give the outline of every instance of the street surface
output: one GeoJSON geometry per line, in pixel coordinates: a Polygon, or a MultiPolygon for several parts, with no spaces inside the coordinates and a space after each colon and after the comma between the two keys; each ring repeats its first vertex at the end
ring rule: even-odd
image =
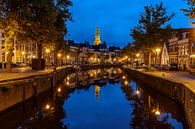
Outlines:
{"type": "Polygon", "coordinates": [[[143,72],[143,73],[159,77],[169,80],[179,83],[182,83],[183,84],[190,89],[195,93],[195,75],[193,75],[187,72],[166,72],[158,71],[154,71],[152,72],[143,72]]]}
{"type": "MultiPolygon", "coordinates": [[[[47,74],[53,72],[53,69],[47,69],[38,71],[34,70],[30,70],[32,69],[29,67],[24,67],[22,68],[14,68],[12,69],[12,73],[8,73],[4,72],[1,70],[0,71],[0,82],[8,80],[18,79],[22,78],[20,79],[24,78],[38,75],[42,75],[47,74]]],[[[61,67],[56,68],[59,69],[63,67],[61,67]]]]}

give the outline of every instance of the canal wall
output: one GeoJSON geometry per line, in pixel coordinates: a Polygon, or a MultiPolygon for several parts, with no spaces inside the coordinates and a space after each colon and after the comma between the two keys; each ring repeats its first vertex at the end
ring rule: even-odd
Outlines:
{"type": "Polygon", "coordinates": [[[162,78],[146,74],[145,74],[142,72],[137,71],[127,68],[122,68],[123,70],[124,71],[133,78],[140,81],[140,82],[149,86],[153,89],[157,90],[163,94],[174,100],[178,101],[183,107],[185,111],[186,118],[191,129],[195,129],[195,94],[183,84],[171,81],[164,78],[162,78]]]}
{"type": "Polygon", "coordinates": [[[65,67],[67,68],[62,68],[46,74],[41,75],[37,75],[21,79],[17,79],[1,82],[0,83],[0,113],[1,113],[5,112],[14,107],[42,93],[50,89],[56,85],[60,80],[64,79],[65,76],[73,71],[74,71],[72,67],[65,67]]]}
{"type": "Polygon", "coordinates": [[[97,65],[99,64],[95,65],[97,64],[92,65],[84,64],[82,65],[80,65],[80,69],[83,70],[97,69],[109,68],[116,67],[118,67],[116,68],[123,66],[119,64],[105,64],[97,65]]]}

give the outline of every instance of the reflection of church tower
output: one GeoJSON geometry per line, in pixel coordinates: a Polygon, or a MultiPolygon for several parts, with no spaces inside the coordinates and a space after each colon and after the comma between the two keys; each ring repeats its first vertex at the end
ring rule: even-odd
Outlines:
{"type": "Polygon", "coordinates": [[[100,86],[96,85],[95,86],[95,94],[97,101],[99,98],[100,90],[100,86]]]}
{"type": "Polygon", "coordinates": [[[101,43],[100,34],[99,29],[100,28],[96,27],[96,32],[95,36],[94,45],[100,45],[101,43]]]}

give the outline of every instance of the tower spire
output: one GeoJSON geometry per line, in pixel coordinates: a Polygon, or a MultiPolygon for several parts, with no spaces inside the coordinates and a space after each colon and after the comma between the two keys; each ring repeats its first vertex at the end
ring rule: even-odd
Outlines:
{"type": "Polygon", "coordinates": [[[101,43],[100,34],[99,29],[100,28],[96,27],[95,39],[94,40],[94,45],[100,45],[101,43]]]}

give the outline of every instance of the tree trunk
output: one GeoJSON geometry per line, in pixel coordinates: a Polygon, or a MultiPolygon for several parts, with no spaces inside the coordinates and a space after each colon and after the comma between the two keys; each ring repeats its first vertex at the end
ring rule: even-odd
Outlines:
{"type": "Polygon", "coordinates": [[[53,59],[54,58],[53,62],[54,61],[53,63],[56,67],[58,62],[57,61],[57,51],[55,51],[53,57],[54,55],[53,59]]]}
{"type": "Polygon", "coordinates": [[[6,72],[9,72],[10,74],[11,70],[12,57],[13,53],[12,50],[13,49],[9,50],[7,57],[6,70],[6,72]]]}
{"type": "Polygon", "coordinates": [[[42,54],[42,43],[39,43],[37,44],[38,50],[37,54],[38,52],[38,65],[37,63],[38,67],[38,71],[39,70],[43,69],[41,68],[42,62],[41,64],[42,54]]]}
{"type": "Polygon", "coordinates": [[[151,51],[149,51],[148,56],[148,67],[151,68],[151,51]]]}

